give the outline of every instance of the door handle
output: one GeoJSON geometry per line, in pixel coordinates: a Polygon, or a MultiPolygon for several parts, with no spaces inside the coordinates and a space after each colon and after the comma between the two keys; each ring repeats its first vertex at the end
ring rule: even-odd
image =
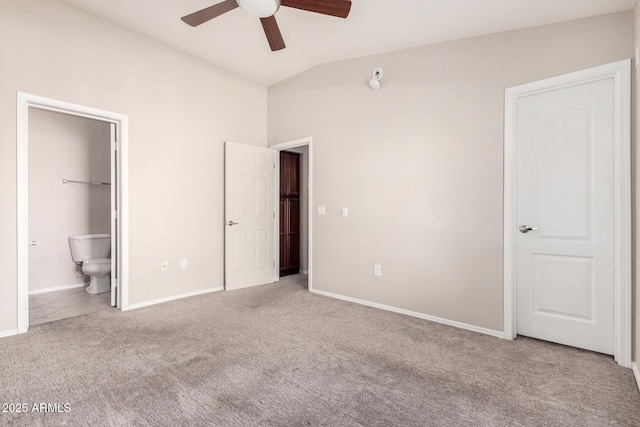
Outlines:
{"type": "Polygon", "coordinates": [[[27,244],[30,246],[36,246],[38,245],[38,241],[36,240],[34,240],[30,242],[27,244]]]}
{"type": "Polygon", "coordinates": [[[519,231],[522,233],[526,233],[525,234],[529,232],[530,231],[537,231],[538,229],[539,228],[530,227],[526,225],[522,225],[519,227],[519,231]]]}
{"type": "Polygon", "coordinates": [[[229,226],[238,225],[239,223],[232,221],[228,221],[228,224],[229,226]]]}

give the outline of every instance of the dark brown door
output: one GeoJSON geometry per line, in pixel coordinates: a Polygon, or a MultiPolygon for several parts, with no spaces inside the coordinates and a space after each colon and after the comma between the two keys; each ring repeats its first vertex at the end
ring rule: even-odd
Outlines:
{"type": "Polygon", "coordinates": [[[280,277],[299,273],[299,266],[300,254],[299,250],[300,232],[300,183],[299,172],[300,168],[299,164],[300,156],[298,153],[280,152],[280,277]]]}

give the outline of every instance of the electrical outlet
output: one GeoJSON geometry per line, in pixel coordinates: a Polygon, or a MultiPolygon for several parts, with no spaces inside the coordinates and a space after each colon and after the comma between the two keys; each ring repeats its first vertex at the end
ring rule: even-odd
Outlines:
{"type": "Polygon", "coordinates": [[[169,267],[169,265],[168,261],[162,261],[161,266],[161,271],[167,271],[169,267]]]}
{"type": "Polygon", "coordinates": [[[377,264],[375,264],[374,267],[374,275],[377,276],[381,276],[381,265],[377,264]]]}
{"type": "Polygon", "coordinates": [[[346,218],[347,216],[348,218],[348,208],[346,207],[342,207],[341,212],[341,216],[346,218]]]}
{"type": "Polygon", "coordinates": [[[326,211],[326,209],[324,205],[319,205],[318,208],[318,215],[325,215],[326,211]]]}
{"type": "Polygon", "coordinates": [[[188,265],[187,260],[186,258],[182,259],[181,258],[180,263],[181,269],[187,269],[188,265]]]}

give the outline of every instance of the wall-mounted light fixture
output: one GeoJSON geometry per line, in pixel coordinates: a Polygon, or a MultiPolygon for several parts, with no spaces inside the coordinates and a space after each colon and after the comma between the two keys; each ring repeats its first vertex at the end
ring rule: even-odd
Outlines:
{"type": "Polygon", "coordinates": [[[369,86],[374,90],[378,90],[381,86],[380,81],[383,76],[383,69],[379,67],[377,67],[372,71],[371,78],[369,81],[369,86]]]}

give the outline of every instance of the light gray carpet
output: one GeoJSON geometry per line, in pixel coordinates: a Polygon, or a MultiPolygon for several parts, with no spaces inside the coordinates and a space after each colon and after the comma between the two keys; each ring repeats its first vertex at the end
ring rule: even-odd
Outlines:
{"type": "Polygon", "coordinates": [[[640,395],[631,371],[617,366],[610,357],[524,338],[510,342],[384,311],[310,294],[292,278],[278,284],[190,298],[124,313],[110,310],[32,327],[29,333],[0,340],[0,403],[70,403],[70,413],[0,413],[0,425],[159,426],[203,425],[280,426],[323,425],[346,426],[569,426],[640,425],[640,395]]]}

